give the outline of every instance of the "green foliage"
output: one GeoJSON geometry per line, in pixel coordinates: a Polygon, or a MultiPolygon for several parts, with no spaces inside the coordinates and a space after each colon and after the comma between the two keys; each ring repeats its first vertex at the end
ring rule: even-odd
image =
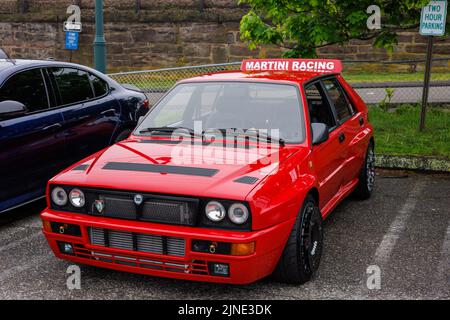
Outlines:
{"type": "Polygon", "coordinates": [[[383,111],[387,112],[389,108],[389,104],[390,104],[394,94],[395,90],[396,89],[390,88],[385,88],[385,96],[381,102],[380,101],[379,105],[383,111]]]}
{"type": "Polygon", "coordinates": [[[420,105],[403,105],[396,108],[394,112],[385,112],[375,106],[369,106],[369,113],[370,121],[374,127],[374,133],[376,144],[376,150],[377,154],[398,155],[429,156],[440,157],[450,159],[450,149],[448,141],[450,141],[450,110],[443,108],[430,108],[427,114],[425,131],[419,132],[420,105]]]}
{"type": "Polygon", "coordinates": [[[360,0],[356,1],[344,0],[240,0],[239,3],[250,5],[250,10],[241,20],[240,27],[242,40],[247,41],[251,50],[262,44],[274,44],[287,49],[284,57],[315,57],[317,48],[333,44],[343,44],[351,39],[369,40],[374,39],[374,46],[391,50],[397,42],[397,33],[402,30],[415,29],[419,26],[421,8],[427,4],[430,0],[360,0]],[[370,15],[365,12],[370,5],[377,5],[381,8],[382,24],[382,29],[371,31],[367,28],[367,20],[370,15]]]}

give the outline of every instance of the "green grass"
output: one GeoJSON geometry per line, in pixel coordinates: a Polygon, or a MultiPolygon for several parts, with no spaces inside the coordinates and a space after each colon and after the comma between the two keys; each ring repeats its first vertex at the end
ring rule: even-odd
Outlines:
{"type": "Polygon", "coordinates": [[[450,110],[433,108],[428,110],[426,118],[426,128],[424,132],[419,132],[418,128],[419,126],[420,109],[418,106],[404,105],[391,112],[384,112],[378,107],[372,105],[369,109],[370,120],[374,127],[376,144],[376,150],[378,154],[395,155],[431,156],[450,159],[450,110]]]}
{"type": "MultiPolygon", "coordinates": [[[[343,75],[346,80],[351,83],[360,83],[383,82],[400,82],[423,81],[424,79],[424,75],[422,72],[406,73],[397,73],[393,72],[389,73],[348,73],[344,72],[343,75]]],[[[450,80],[450,72],[446,73],[432,73],[431,78],[432,81],[450,80]]]]}

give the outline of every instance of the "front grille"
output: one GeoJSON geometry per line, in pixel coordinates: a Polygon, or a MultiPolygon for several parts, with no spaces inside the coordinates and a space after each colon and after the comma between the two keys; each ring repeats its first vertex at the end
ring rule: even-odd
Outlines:
{"type": "Polygon", "coordinates": [[[199,199],[185,198],[146,194],[142,194],[143,200],[141,204],[136,204],[133,199],[137,193],[108,191],[86,190],[85,192],[88,214],[119,219],[137,220],[149,222],[193,226],[196,224],[196,219],[199,199]],[[102,203],[101,210],[99,210],[98,202],[102,203]]]}
{"type": "Polygon", "coordinates": [[[105,216],[114,217],[112,218],[137,219],[136,212],[136,206],[133,201],[134,200],[124,197],[120,197],[107,196],[99,198],[104,201],[105,205],[104,213],[105,216]]]}
{"type": "Polygon", "coordinates": [[[177,256],[181,257],[185,256],[185,240],[182,238],[136,233],[127,232],[97,228],[89,228],[89,233],[90,241],[92,245],[107,247],[117,249],[121,249],[148,253],[161,254],[172,256],[177,256]]]}
{"type": "Polygon", "coordinates": [[[142,213],[141,219],[144,220],[158,222],[165,222],[173,224],[191,224],[189,210],[187,203],[168,201],[158,200],[160,201],[148,201],[144,203],[142,213]]]}

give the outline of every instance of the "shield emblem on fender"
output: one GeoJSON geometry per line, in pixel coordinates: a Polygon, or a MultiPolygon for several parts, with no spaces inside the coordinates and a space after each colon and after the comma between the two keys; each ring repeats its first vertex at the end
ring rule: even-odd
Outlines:
{"type": "Polygon", "coordinates": [[[95,200],[94,205],[98,213],[103,213],[104,207],[105,209],[105,204],[104,200],[95,200]]]}

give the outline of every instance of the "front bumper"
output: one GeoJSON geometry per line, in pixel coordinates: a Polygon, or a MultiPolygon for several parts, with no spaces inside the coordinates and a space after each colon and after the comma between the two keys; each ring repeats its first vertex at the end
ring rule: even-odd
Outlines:
{"type": "Polygon", "coordinates": [[[246,232],[176,226],[115,219],[94,217],[86,215],[57,212],[46,208],[41,214],[42,220],[46,221],[71,224],[80,226],[81,232],[81,237],[65,235],[44,230],[44,233],[53,252],[59,258],[79,263],[128,272],[180,279],[211,282],[238,284],[246,284],[251,283],[271,274],[276,266],[293,225],[294,220],[287,221],[263,230],[251,232],[246,232]],[[181,238],[185,240],[184,256],[175,256],[106,247],[91,244],[88,228],[98,228],[140,234],[181,238]],[[255,242],[255,253],[245,256],[237,256],[196,252],[190,250],[193,239],[233,243],[244,243],[255,242]],[[221,276],[213,275],[210,268],[211,263],[229,264],[229,276],[221,276]],[[65,254],[61,252],[58,242],[70,243],[74,250],[73,254],[65,254]]]}

